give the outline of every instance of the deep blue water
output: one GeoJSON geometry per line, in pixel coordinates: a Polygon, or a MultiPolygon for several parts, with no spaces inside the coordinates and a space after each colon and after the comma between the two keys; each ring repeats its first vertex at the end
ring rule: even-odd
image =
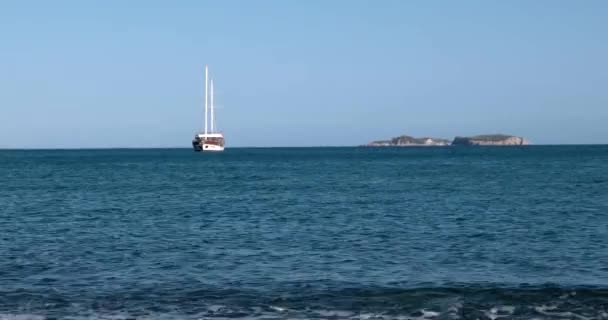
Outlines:
{"type": "Polygon", "coordinates": [[[522,147],[228,149],[222,154],[199,154],[187,149],[146,150],[0,151],[0,319],[140,319],[580,319],[608,319],[608,146],[534,146],[522,147]]]}

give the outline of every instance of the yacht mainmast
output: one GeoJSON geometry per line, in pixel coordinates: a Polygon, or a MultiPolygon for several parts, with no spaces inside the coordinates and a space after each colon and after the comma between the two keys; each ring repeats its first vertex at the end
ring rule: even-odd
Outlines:
{"type": "Polygon", "coordinates": [[[213,79],[211,79],[210,82],[210,118],[211,132],[214,133],[216,129],[215,127],[214,108],[214,92],[213,79]]]}
{"type": "Polygon", "coordinates": [[[204,132],[205,136],[208,132],[208,86],[208,67],[209,66],[205,65],[205,117],[204,132]]]}

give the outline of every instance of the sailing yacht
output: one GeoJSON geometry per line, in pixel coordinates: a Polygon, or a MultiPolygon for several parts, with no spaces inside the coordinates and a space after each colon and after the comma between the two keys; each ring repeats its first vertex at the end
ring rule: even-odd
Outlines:
{"type": "Polygon", "coordinates": [[[195,135],[192,143],[194,151],[198,152],[203,151],[224,151],[224,134],[218,131],[215,121],[214,91],[213,80],[209,82],[208,67],[206,64],[205,69],[205,112],[204,131],[195,135]]]}

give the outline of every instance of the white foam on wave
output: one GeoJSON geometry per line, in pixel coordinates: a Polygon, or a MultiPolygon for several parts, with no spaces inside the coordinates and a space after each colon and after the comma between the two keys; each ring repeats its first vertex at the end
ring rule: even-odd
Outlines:
{"type": "Polygon", "coordinates": [[[370,313],[362,313],[358,315],[358,319],[362,320],[379,319],[383,319],[380,314],[370,313]]]}
{"type": "Polygon", "coordinates": [[[221,311],[227,307],[223,305],[210,305],[206,308],[211,312],[216,313],[221,311]]]}
{"type": "Polygon", "coordinates": [[[269,308],[275,311],[280,312],[285,312],[287,309],[281,307],[275,306],[270,306],[269,308]]]}
{"type": "Polygon", "coordinates": [[[426,319],[428,318],[432,318],[437,317],[441,314],[438,312],[423,309],[421,310],[423,314],[422,317],[426,319]]]}
{"type": "Polygon", "coordinates": [[[43,320],[47,318],[45,317],[40,315],[30,314],[0,314],[0,320],[43,320]]]}
{"type": "MultiPolygon", "coordinates": [[[[134,313],[128,311],[108,312],[96,310],[74,310],[75,314],[56,317],[50,317],[69,320],[129,320],[133,319],[142,320],[201,320],[205,319],[222,320],[266,320],[271,319],[316,320],[429,320],[466,318],[467,314],[462,314],[463,304],[459,302],[455,304],[446,304],[442,306],[438,310],[433,307],[407,311],[398,309],[388,310],[350,310],[327,308],[288,308],[284,306],[268,305],[241,307],[235,307],[219,304],[210,304],[205,306],[195,314],[176,309],[172,311],[156,313],[152,312],[148,313],[144,310],[139,310],[134,313]]],[[[573,319],[580,320],[603,319],[608,320],[608,313],[601,309],[584,310],[563,308],[558,304],[517,306],[503,305],[487,306],[487,308],[473,310],[484,319],[503,320],[513,318],[517,310],[523,311],[527,315],[526,319],[573,319]]],[[[0,313],[0,320],[45,320],[50,319],[33,310],[28,313],[0,313]]]]}
{"type": "Polygon", "coordinates": [[[322,317],[327,317],[344,319],[348,319],[354,315],[354,312],[349,311],[337,310],[320,310],[315,312],[322,317]]]}
{"type": "Polygon", "coordinates": [[[511,317],[515,310],[515,306],[495,306],[488,310],[484,311],[485,316],[492,320],[511,317]]]}
{"type": "Polygon", "coordinates": [[[535,307],[534,308],[535,311],[541,314],[555,318],[577,319],[584,320],[590,320],[595,318],[585,316],[569,311],[556,311],[558,306],[548,305],[550,306],[544,305],[535,307]]]}

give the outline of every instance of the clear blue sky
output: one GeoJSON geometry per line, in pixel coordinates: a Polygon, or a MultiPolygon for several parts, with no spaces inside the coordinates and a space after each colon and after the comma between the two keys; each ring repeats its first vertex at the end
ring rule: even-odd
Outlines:
{"type": "Polygon", "coordinates": [[[228,146],[271,146],[354,145],[402,134],[444,137],[498,132],[526,136],[536,143],[608,143],[608,0],[418,1],[321,1],[271,0],[245,1],[0,1],[0,148],[155,147],[188,147],[195,132],[202,127],[204,64],[209,64],[216,81],[219,126],[226,133],[228,146]]]}

